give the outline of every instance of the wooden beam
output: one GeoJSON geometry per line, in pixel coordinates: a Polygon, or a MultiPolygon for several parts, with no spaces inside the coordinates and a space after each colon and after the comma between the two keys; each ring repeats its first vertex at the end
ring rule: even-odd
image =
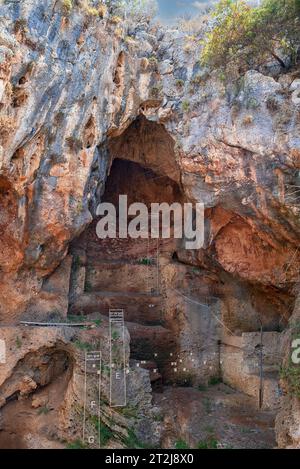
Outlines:
{"type": "Polygon", "coordinates": [[[22,325],[29,326],[48,327],[96,327],[96,324],[92,322],[84,323],[56,323],[40,322],[20,321],[21,326],[22,325]]]}

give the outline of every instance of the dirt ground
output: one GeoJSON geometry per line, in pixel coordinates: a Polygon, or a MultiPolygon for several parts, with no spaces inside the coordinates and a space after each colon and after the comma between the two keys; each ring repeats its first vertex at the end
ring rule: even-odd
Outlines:
{"type": "Polygon", "coordinates": [[[198,390],[191,388],[178,388],[173,387],[165,388],[163,393],[154,395],[154,403],[159,409],[159,417],[163,424],[165,429],[163,433],[163,448],[182,447],[205,449],[223,448],[242,449],[263,449],[274,448],[276,445],[274,429],[275,411],[258,410],[257,404],[253,398],[238,392],[223,384],[219,384],[198,390]]]}

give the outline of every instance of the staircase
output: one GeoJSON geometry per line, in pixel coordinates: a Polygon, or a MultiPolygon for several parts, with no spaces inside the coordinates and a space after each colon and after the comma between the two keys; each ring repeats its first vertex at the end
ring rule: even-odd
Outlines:
{"type": "Polygon", "coordinates": [[[96,234],[96,227],[94,222],[72,246],[71,251],[74,259],[72,273],[70,298],[69,315],[76,316],[84,316],[96,313],[108,316],[110,309],[123,309],[126,326],[129,331],[131,339],[131,358],[140,362],[140,366],[149,369],[153,384],[157,383],[164,374],[164,368],[171,354],[175,348],[172,332],[165,326],[163,314],[164,299],[160,292],[159,270],[157,250],[158,240],[106,239],[101,241],[96,234]]]}

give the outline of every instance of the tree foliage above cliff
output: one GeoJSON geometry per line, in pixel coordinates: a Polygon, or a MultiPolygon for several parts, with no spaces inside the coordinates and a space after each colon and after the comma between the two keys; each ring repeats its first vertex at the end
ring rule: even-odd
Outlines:
{"type": "Polygon", "coordinates": [[[225,67],[229,65],[235,65],[243,69],[259,66],[271,58],[275,59],[284,69],[289,65],[295,65],[297,61],[297,52],[300,42],[300,0],[263,0],[258,7],[251,7],[243,0],[221,0],[214,11],[210,28],[206,36],[202,53],[202,63],[211,67],[225,67]]]}

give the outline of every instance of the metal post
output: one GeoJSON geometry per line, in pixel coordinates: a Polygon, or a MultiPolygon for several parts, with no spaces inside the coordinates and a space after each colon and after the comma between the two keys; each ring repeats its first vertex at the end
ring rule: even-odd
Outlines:
{"type": "Polygon", "coordinates": [[[261,324],[260,331],[260,355],[259,359],[260,377],[259,396],[259,409],[261,409],[263,405],[263,328],[261,320],[260,319],[261,324]]]}

